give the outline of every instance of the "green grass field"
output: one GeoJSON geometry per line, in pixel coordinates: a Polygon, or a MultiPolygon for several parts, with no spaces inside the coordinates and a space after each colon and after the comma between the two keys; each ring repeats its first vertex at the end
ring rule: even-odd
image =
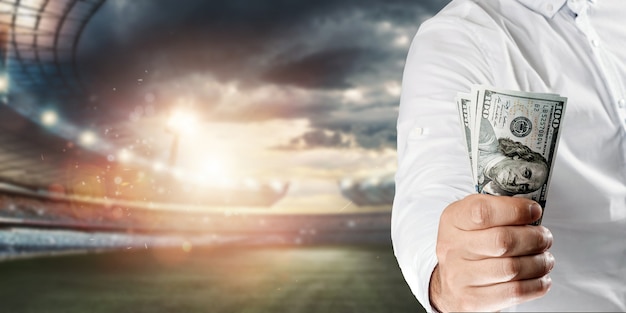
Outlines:
{"type": "Polygon", "coordinates": [[[375,312],[423,312],[404,281],[389,246],[314,246],[310,247],[225,247],[194,249],[187,253],[179,249],[143,250],[130,250],[97,254],[72,255],[0,262],[0,312],[67,313],[129,312],[138,313],[185,312],[247,313],[264,312],[312,313],[375,312]]]}

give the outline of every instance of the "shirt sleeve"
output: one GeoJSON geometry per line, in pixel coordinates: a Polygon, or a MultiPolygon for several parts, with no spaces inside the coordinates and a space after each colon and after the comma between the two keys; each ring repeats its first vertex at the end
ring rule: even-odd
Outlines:
{"type": "Polygon", "coordinates": [[[439,15],[422,24],[410,48],[405,67],[397,128],[398,134],[398,169],[396,175],[396,192],[392,214],[392,237],[394,252],[406,281],[414,294],[427,311],[433,311],[429,301],[429,283],[432,272],[437,263],[435,252],[439,219],[442,211],[449,204],[471,193],[473,189],[471,169],[455,102],[456,92],[469,92],[473,83],[492,84],[492,75],[487,59],[481,48],[479,27],[466,18],[439,15]]]}

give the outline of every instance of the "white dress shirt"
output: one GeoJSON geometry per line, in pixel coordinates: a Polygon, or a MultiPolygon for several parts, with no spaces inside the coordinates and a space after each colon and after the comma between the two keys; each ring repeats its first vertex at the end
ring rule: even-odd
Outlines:
{"type": "Polygon", "coordinates": [[[392,236],[395,254],[407,282],[418,299],[427,310],[432,310],[428,298],[429,279],[436,263],[435,247],[440,214],[447,205],[473,192],[471,173],[454,99],[457,92],[469,92],[471,84],[486,84],[500,88],[533,92],[558,93],[568,98],[559,147],[552,174],[543,223],[554,234],[554,244],[550,251],[555,255],[556,265],[551,274],[553,286],[545,297],[521,305],[511,310],[533,311],[626,311],[626,0],[454,0],[436,16],[422,24],[412,44],[405,68],[398,123],[398,168],[392,220],[392,236]]]}

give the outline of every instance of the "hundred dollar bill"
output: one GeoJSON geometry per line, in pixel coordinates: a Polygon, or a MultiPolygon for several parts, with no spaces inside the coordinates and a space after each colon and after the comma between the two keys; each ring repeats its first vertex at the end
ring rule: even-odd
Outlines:
{"type": "Polygon", "coordinates": [[[465,143],[468,154],[468,158],[470,163],[470,168],[472,168],[472,176],[474,179],[474,184],[477,184],[473,171],[472,162],[471,130],[472,128],[470,110],[474,110],[471,99],[471,94],[465,93],[458,93],[455,99],[457,106],[462,131],[463,135],[463,142],[465,143]]]}
{"type": "MultiPolygon", "coordinates": [[[[472,90],[474,115],[470,114],[470,119],[473,124],[471,130],[471,149],[472,171],[474,175],[476,192],[496,195],[519,196],[532,199],[545,208],[551,173],[558,146],[561,121],[565,110],[567,99],[554,94],[543,94],[504,90],[483,86],[475,86],[472,90]]],[[[536,224],[542,223],[540,219],[536,224]]]]}

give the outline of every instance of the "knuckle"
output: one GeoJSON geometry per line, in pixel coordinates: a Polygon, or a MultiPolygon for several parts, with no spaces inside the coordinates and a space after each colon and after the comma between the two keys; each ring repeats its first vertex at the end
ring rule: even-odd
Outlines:
{"type": "Polygon", "coordinates": [[[450,250],[449,246],[445,244],[442,244],[438,243],[436,247],[436,255],[439,263],[445,263],[448,254],[450,250]]]}
{"type": "Polygon", "coordinates": [[[521,265],[521,261],[517,258],[508,258],[503,260],[502,265],[502,273],[504,277],[508,280],[512,280],[520,274],[522,266],[521,265]]]}
{"type": "Polygon", "coordinates": [[[442,239],[438,239],[436,246],[436,255],[439,263],[446,263],[454,257],[452,256],[457,255],[458,250],[454,241],[442,239]]]}
{"type": "Polygon", "coordinates": [[[524,198],[510,198],[508,203],[510,206],[511,218],[517,222],[524,223],[532,223],[533,219],[532,211],[529,209],[534,201],[524,198]]]}
{"type": "Polygon", "coordinates": [[[448,205],[442,212],[440,216],[439,221],[440,226],[453,226],[455,222],[460,214],[464,214],[463,205],[459,200],[448,205]]]}
{"type": "Polygon", "coordinates": [[[511,282],[509,287],[507,288],[506,292],[506,296],[516,302],[515,300],[522,298],[525,296],[525,290],[522,282],[520,281],[513,281],[515,282],[511,282]]]}
{"type": "Polygon", "coordinates": [[[524,221],[526,220],[530,221],[532,219],[531,215],[527,201],[522,201],[527,199],[519,199],[520,201],[515,203],[513,207],[513,211],[515,215],[516,220],[524,221]]]}
{"type": "Polygon", "coordinates": [[[505,255],[511,251],[515,245],[515,239],[512,233],[508,230],[504,228],[500,228],[496,230],[494,238],[494,243],[496,256],[501,256],[505,255]]]}
{"type": "Polygon", "coordinates": [[[487,201],[484,197],[473,197],[471,204],[471,221],[475,224],[480,227],[488,226],[491,218],[491,213],[487,201]]]}

